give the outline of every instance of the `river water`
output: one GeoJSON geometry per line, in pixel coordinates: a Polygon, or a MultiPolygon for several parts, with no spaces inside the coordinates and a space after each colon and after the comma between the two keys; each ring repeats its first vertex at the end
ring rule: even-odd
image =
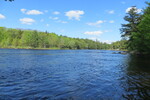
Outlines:
{"type": "Polygon", "coordinates": [[[138,99],[136,100],[141,100],[145,99],[146,100],[150,99],[150,58],[148,57],[133,56],[128,54],[125,55],[121,54],[112,54],[117,51],[101,50],[38,50],[0,49],[0,100],[133,100],[138,99]]]}

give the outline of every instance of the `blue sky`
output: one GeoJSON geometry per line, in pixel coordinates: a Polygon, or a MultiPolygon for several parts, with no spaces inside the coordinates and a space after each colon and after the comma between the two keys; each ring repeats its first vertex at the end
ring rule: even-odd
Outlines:
{"type": "Polygon", "coordinates": [[[4,0],[0,0],[0,26],[11,28],[35,29],[38,30],[43,31],[54,32],[59,35],[63,35],[71,37],[84,38],[92,39],[110,43],[111,42],[116,41],[121,39],[120,37],[120,33],[119,29],[121,28],[121,23],[126,23],[123,19],[126,13],[127,9],[132,6],[136,6],[139,10],[145,7],[146,6],[145,1],[146,0],[16,0],[13,2],[5,2],[4,0]]]}

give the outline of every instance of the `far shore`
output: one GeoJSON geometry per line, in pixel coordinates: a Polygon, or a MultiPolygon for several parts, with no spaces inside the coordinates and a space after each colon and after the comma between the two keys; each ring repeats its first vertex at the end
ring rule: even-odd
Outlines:
{"type": "Polygon", "coordinates": [[[56,48],[58,47],[50,48],[39,48],[25,47],[0,47],[0,49],[21,49],[34,50],[105,50],[118,51],[129,52],[127,50],[123,50],[113,49],[76,49],[62,48],[56,48]]]}
{"type": "Polygon", "coordinates": [[[18,47],[20,48],[16,47],[6,47],[4,48],[0,48],[1,49],[21,49],[34,50],[61,50],[61,48],[36,48],[26,47],[28,48],[24,47],[22,48],[18,47]]]}
{"type": "Polygon", "coordinates": [[[32,50],[109,50],[114,51],[113,54],[128,54],[142,56],[150,56],[150,54],[145,53],[141,53],[133,51],[124,50],[114,49],[75,49],[63,48],[59,48],[55,47],[51,48],[38,48],[24,47],[0,47],[0,49],[19,49],[32,50]]]}

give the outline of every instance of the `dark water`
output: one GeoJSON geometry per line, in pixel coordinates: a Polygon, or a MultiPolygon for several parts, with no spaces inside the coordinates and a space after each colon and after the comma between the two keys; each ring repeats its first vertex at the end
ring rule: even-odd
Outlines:
{"type": "Polygon", "coordinates": [[[130,55],[114,54],[111,53],[115,51],[95,50],[22,50],[4,49],[0,49],[0,100],[61,100],[137,100],[146,100],[150,99],[150,58],[146,57],[135,57],[130,55]]]}

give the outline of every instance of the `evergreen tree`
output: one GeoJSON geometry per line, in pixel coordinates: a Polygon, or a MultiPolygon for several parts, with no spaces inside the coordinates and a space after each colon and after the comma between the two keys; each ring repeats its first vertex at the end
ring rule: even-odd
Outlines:
{"type": "Polygon", "coordinates": [[[128,40],[128,46],[130,50],[134,50],[136,48],[135,41],[133,35],[139,31],[137,27],[141,20],[141,14],[140,14],[138,9],[134,6],[132,7],[131,8],[127,13],[127,14],[124,18],[124,20],[128,22],[127,24],[122,24],[122,28],[120,29],[121,31],[122,37],[128,40]]]}
{"type": "Polygon", "coordinates": [[[142,17],[142,19],[139,25],[138,26],[139,31],[136,35],[135,33],[135,36],[137,40],[137,48],[138,46],[137,51],[146,53],[150,53],[150,3],[147,2],[147,6],[148,5],[144,10],[142,17]]]}

